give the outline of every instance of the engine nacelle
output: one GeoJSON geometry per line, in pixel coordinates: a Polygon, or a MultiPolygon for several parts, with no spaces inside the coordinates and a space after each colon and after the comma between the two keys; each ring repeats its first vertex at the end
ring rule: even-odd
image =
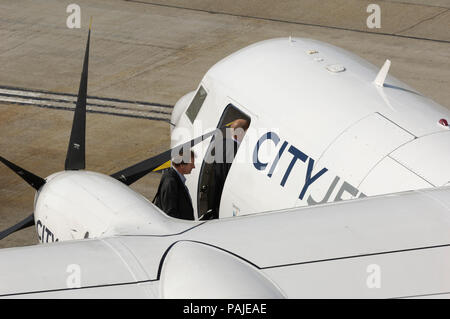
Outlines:
{"type": "Polygon", "coordinates": [[[45,184],[36,195],[34,215],[38,236],[40,242],[50,242],[129,234],[166,235],[179,232],[186,228],[186,224],[192,225],[192,223],[179,221],[167,216],[159,209],[145,198],[124,184],[109,176],[89,171],[64,171],[52,175],[47,178],[45,184]]]}

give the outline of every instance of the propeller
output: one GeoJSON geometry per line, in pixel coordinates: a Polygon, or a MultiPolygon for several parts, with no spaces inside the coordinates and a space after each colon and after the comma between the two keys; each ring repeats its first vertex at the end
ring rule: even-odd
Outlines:
{"type": "Polygon", "coordinates": [[[28,227],[33,226],[34,226],[34,214],[32,214],[20,222],[9,228],[5,230],[0,232],[0,240],[15,232],[28,227]]]}
{"type": "Polygon", "coordinates": [[[185,143],[168,150],[155,156],[140,162],[122,170],[111,175],[110,176],[122,182],[127,185],[130,185],[138,180],[150,172],[154,170],[168,161],[172,158],[174,154],[179,154],[180,149],[188,150],[195,145],[213,135],[218,134],[221,130],[223,134],[223,130],[226,128],[219,128],[215,130],[193,139],[185,143]]]}
{"type": "Polygon", "coordinates": [[[0,156],[0,161],[2,162],[28,183],[31,186],[35,189],[38,190],[42,187],[41,186],[45,184],[45,180],[42,178],[20,167],[0,156]]]}
{"type": "Polygon", "coordinates": [[[86,122],[86,109],[88,73],[89,53],[90,41],[91,27],[90,25],[88,36],[81,77],[79,89],[72,127],[65,163],[65,170],[74,170],[85,169],[85,144],[86,122]]]}
{"type": "MultiPolygon", "coordinates": [[[[30,185],[35,189],[38,190],[45,184],[45,180],[42,178],[20,167],[0,156],[0,161],[2,162],[12,170],[23,179],[30,185]]],[[[0,232],[0,240],[17,231],[34,225],[34,214],[32,214],[20,222],[9,228],[5,230],[0,232]]]]}
{"type": "MultiPolygon", "coordinates": [[[[77,101],[73,121],[69,144],[66,156],[65,166],[65,170],[76,170],[85,169],[85,144],[86,122],[86,109],[89,55],[91,24],[90,26],[87,41],[77,101]]],[[[188,150],[195,145],[204,140],[224,130],[227,127],[222,127],[166,151],[160,154],[140,162],[113,174],[110,176],[128,185],[130,185],[149,173],[167,162],[171,159],[173,154],[179,154],[180,149],[188,150]]],[[[22,178],[37,191],[46,183],[45,179],[38,176],[12,163],[0,156],[0,161],[2,162],[22,178]]],[[[34,225],[34,213],[20,222],[9,228],[0,232],[0,240],[17,231],[34,225]]]]}
{"type": "MultiPolygon", "coordinates": [[[[74,116],[71,134],[65,164],[65,170],[77,170],[85,168],[85,141],[86,119],[86,108],[88,71],[89,53],[91,26],[90,24],[89,30],[80,83],[77,101],[74,116]]],[[[2,162],[22,178],[35,189],[38,190],[46,183],[44,179],[20,167],[0,156],[0,161],[2,162]]],[[[0,233],[0,240],[17,231],[34,225],[34,214],[31,215],[13,226],[1,232],[0,233]]]]}

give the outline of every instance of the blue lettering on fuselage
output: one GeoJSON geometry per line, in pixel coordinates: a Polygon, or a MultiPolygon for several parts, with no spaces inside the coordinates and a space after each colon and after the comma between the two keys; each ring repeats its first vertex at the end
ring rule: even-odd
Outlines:
{"type": "MultiPolygon", "coordinates": [[[[307,163],[307,167],[305,181],[300,191],[298,198],[303,200],[308,189],[314,183],[329,170],[325,167],[315,174],[312,173],[315,161],[305,153],[293,145],[291,144],[287,152],[292,155],[292,160],[286,169],[280,184],[283,188],[284,187],[295,165],[300,162],[307,163]]],[[[268,162],[264,163],[260,161],[258,156],[261,145],[266,142],[271,141],[276,147],[280,142],[281,140],[277,133],[271,132],[267,132],[260,137],[255,146],[253,153],[253,164],[256,169],[260,171],[264,171],[270,163],[268,162]]],[[[272,178],[273,173],[278,164],[279,160],[284,153],[289,143],[284,140],[271,164],[267,177],[272,178]]],[[[342,200],[342,196],[346,192],[355,197],[359,191],[357,188],[344,181],[335,198],[334,201],[342,200]]],[[[310,195],[307,200],[308,205],[326,202],[329,198],[340,178],[337,175],[331,184],[323,200],[321,201],[315,201],[310,195]]],[[[359,197],[366,197],[362,192],[359,197]]]]}
{"type": "Polygon", "coordinates": [[[272,132],[268,132],[260,137],[261,138],[257,141],[253,154],[253,163],[256,169],[261,170],[263,170],[267,167],[268,163],[261,163],[258,157],[258,153],[260,146],[263,142],[267,140],[271,140],[275,145],[276,147],[280,139],[277,134],[272,132]]]}
{"type": "Polygon", "coordinates": [[[291,145],[288,151],[290,153],[294,156],[293,157],[286,171],[280,184],[280,185],[284,187],[287,180],[297,160],[298,159],[299,159],[303,162],[307,161],[308,156],[302,152],[292,145],[291,145]]]}

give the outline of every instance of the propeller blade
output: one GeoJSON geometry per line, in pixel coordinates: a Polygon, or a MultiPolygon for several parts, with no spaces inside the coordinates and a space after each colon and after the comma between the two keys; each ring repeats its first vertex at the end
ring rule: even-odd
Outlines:
{"type": "Polygon", "coordinates": [[[37,190],[39,190],[41,186],[45,184],[45,180],[42,178],[20,167],[0,156],[0,161],[2,162],[28,183],[30,185],[37,190]]]}
{"type": "Polygon", "coordinates": [[[160,166],[164,164],[172,158],[172,154],[177,154],[182,149],[189,149],[200,142],[222,131],[226,128],[220,128],[205,134],[192,140],[168,150],[155,156],[140,162],[134,165],[124,169],[111,175],[114,178],[122,182],[127,185],[130,185],[138,180],[147,174],[160,166]]]}
{"type": "Polygon", "coordinates": [[[78,95],[73,121],[72,129],[65,163],[65,170],[74,170],[85,169],[85,142],[86,120],[86,110],[87,90],[88,74],[89,52],[90,40],[91,26],[89,30],[83,66],[78,95]]]}
{"type": "Polygon", "coordinates": [[[32,214],[20,222],[9,228],[1,232],[0,233],[0,240],[6,237],[15,232],[20,230],[34,225],[34,215],[32,214]]]}

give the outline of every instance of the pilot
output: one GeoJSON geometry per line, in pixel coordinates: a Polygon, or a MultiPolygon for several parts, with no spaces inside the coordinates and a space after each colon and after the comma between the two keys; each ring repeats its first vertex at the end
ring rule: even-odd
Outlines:
{"type": "Polygon", "coordinates": [[[237,119],[231,123],[230,127],[231,129],[226,131],[229,135],[224,137],[221,142],[217,141],[215,148],[215,160],[213,163],[213,190],[209,205],[212,209],[211,216],[210,218],[219,218],[219,212],[220,202],[225,182],[227,176],[239,146],[244,137],[249,125],[249,121],[244,119],[237,119]]]}
{"type": "Polygon", "coordinates": [[[168,215],[175,218],[190,220],[194,220],[194,215],[191,197],[188,189],[185,185],[186,177],[183,175],[190,174],[195,165],[194,161],[195,155],[193,151],[190,151],[190,159],[183,158],[183,150],[181,150],[179,154],[172,159],[172,166],[164,172],[159,185],[157,193],[154,198],[153,203],[161,209],[168,215]]]}

